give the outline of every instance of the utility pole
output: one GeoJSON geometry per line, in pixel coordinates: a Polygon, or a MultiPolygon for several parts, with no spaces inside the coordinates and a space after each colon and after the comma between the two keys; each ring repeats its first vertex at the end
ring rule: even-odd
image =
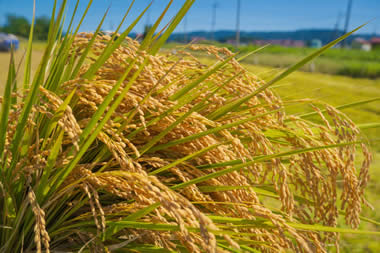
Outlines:
{"type": "MultiPolygon", "coordinates": [[[[351,16],[352,4],[353,0],[348,0],[347,12],[346,13],[346,18],[344,30],[344,34],[346,34],[348,30],[349,26],[349,24],[351,16]]],[[[344,40],[343,43],[343,47],[346,47],[347,45],[347,40],[344,40]]]]}
{"type": "Polygon", "coordinates": [[[218,6],[217,2],[216,0],[212,6],[212,18],[211,23],[212,21],[211,26],[211,40],[215,40],[215,34],[216,18],[216,13],[218,6]]]}
{"type": "Polygon", "coordinates": [[[236,47],[239,47],[240,45],[240,14],[241,0],[237,0],[237,5],[236,22],[236,47]]]}
{"type": "Polygon", "coordinates": [[[377,26],[375,25],[374,24],[373,37],[376,37],[377,35],[377,26]]]}
{"type": "Polygon", "coordinates": [[[151,15],[151,9],[150,7],[147,11],[147,15],[146,22],[145,26],[148,27],[151,25],[150,17],[151,15]]]}
{"type": "Polygon", "coordinates": [[[184,43],[187,43],[188,39],[187,26],[187,15],[185,15],[184,18],[184,43]]]}

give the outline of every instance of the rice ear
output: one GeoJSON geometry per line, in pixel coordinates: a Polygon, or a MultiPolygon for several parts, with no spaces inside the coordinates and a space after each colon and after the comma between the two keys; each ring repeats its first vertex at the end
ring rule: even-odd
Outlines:
{"type": "MultiPolygon", "coordinates": [[[[161,216],[164,212],[179,223],[179,230],[170,230],[179,238],[194,238],[188,242],[180,240],[186,248],[196,251],[207,246],[193,234],[192,224],[198,224],[200,208],[207,210],[205,214],[227,214],[231,217],[250,219],[264,218],[267,223],[253,227],[233,227],[242,233],[262,233],[260,237],[250,239],[262,242],[270,240],[272,248],[277,250],[286,247],[311,251],[310,245],[323,251],[324,240],[333,241],[338,239],[319,230],[304,232],[288,224],[294,218],[308,223],[315,219],[322,219],[324,224],[334,227],[339,216],[335,202],[316,205],[320,201],[337,198],[336,181],[325,174],[325,165],[329,171],[337,175],[343,171],[353,171],[351,160],[355,152],[355,146],[359,144],[357,128],[341,113],[329,106],[325,107],[326,115],[317,113],[323,120],[323,124],[318,124],[283,113],[280,99],[269,90],[263,91],[258,98],[248,99],[246,113],[239,110],[229,112],[228,117],[212,120],[208,116],[231,101],[250,93],[263,84],[252,75],[244,72],[242,68],[233,58],[220,69],[216,69],[213,74],[203,78],[207,66],[202,65],[194,58],[187,57],[173,65],[172,55],[147,56],[140,51],[137,43],[127,38],[127,46],[118,48],[108,61],[107,67],[102,67],[95,73],[96,79],[90,83],[80,80],[64,84],[66,91],[62,99],[72,91],[79,100],[73,108],[80,126],[89,129],[87,124],[111,91],[122,95],[112,103],[119,105],[108,108],[107,117],[98,114],[104,125],[98,135],[93,135],[101,145],[89,142],[88,151],[82,152],[82,157],[63,181],[63,185],[87,184],[123,199],[130,199],[133,193],[135,203],[143,209],[157,202],[162,204],[143,220],[157,219],[164,224],[169,221],[161,216]],[[194,81],[194,77],[181,76],[181,80],[159,94],[151,91],[166,86],[180,73],[195,73],[200,80],[196,93],[174,102],[169,99],[194,81]],[[281,214],[266,207],[259,196],[268,196],[280,202],[281,214]],[[109,164],[97,174],[97,164],[84,164],[80,161],[93,161],[109,164]],[[169,205],[174,200],[185,203],[189,210],[176,206],[174,212],[169,205]],[[306,207],[313,210],[314,216],[302,210],[306,207]],[[161,194],[153,195],[154,187],[159,187],[161,194]],[[280,234],[280,229],[290,233],[290,237],[280,234]],[[120,59],[133,59],[125,61],[120,69],[120,59]],[[132,110],[137,110],[133,117],[129,114],[132,110]],[[262,186],[270,183],[271,189],[262,186]],[[97,156],[91,155],[96,150],[97,156]]],[[[358,225],[362,188],[358,185],[365,185],[367,167],[363,167],[360,179],[353,174],[346,176],[346,189],[342,196],[346,201],[346,222],[354,227],[358,225]]],[[[171,242],[165,234],[158,237],[153,232],[140,235],[142,240],[157,243],[158,238],[168,249],[171,242]]],[[[141,223],[121,223],[115,233],[127,230],[150,227],[141,223]]],[[[210,47],[198,48],[194,45],[193,50],[207,50],[218,55],[222,52],[231,55],[227,50],[210,47]]],[[[97,42],[110,39],[104,36],[96,36],[92,51],[100,53],[103,49],[96,49],[97,42]]],[[[215,227],[210,230],[205,228],[208,232],[200,236],[205,240],[218,231],[215,227]]],[[[265,249],[269,249],[259,243],[244,246],[265,249]]],[[[227,239],[230,245],[237,246],[236,241],[242,238],[227,239]]],[[[106,214],[110,207],[104,206],[104,218],[114,220],[106,214]]],[[[222,247],[212,239],[214,243],[208,247],[222,247]]],[[[216,221],[210,220],[206,224],[213,227],[216,221]]],[[[91,36],[86,36],[90,44],[91,36]]]]}

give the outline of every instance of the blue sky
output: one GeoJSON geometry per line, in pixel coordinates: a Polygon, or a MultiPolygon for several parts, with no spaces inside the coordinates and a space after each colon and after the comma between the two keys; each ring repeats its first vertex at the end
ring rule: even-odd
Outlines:
{"type": "MultiPolygon", "coordinates": [[[[248,31],[284,31],[308,28],[333,28],[337,20],[338,14],[341,13],[340,27],[342,28],[344,24],[343,14],[346,12],[347,0],[269,0],[265,1],[255,0],[241,0],[242,5],[241,12],[241,29],[248,31]]],[[[218,5],[216,23],[216,29],[234,29],[236,17],[236,0],[197,0],[187,16],[187,28],[189,31],[194,30],[211,30],[211,7],[216,1],[218,5]]],[[[105,31],[116,27],[118,23],[127,9],[131,0],[94,0],[94,1],[86,21],[82,27],[82,31],[89,31],[94,30],[108,6],[111,4],[110,12],[104,26],[105,31]]],[[[372,19],[376,18],[366,28],[362,29],[361,33],[372,33],[376,30],[380,34],[380,0],[353,0],[352,17],[350,24],[351,29],[372,19]]],[[[14,13],[19,15],[23,15],[31,19],[32,12],[33,0],[0,0],[0,24],[4,23],[6,13],[14,13]]],[[[53,4],[53,0],[36,0],[37,4],[37,16],[42,15],[49,15],[53,4]]],[[[149,19],[153,21],[160,13],[169,0],[155,0],[150,12],[149,19]]],[[[136,0],[130,19],[136,16],[150,1],[148,0],[136,0]]],[[[184,0],[175,0],[168,15],[167,22],[175,13],[180,7],[184,0]]],[[[136,27],[135,31],[139,32],[143,30],[143,25],[148,22],[148,17],[144,17],[141,23],[136,27]]],[[[73,9],[76,0],[70,0],[69,11],[73,9]]],[[[83,11],[88,1],[82,0],[80,7],[83,11]]],[[[177,29],[179,32],[184,30],[183,22],[177,29]]]]}

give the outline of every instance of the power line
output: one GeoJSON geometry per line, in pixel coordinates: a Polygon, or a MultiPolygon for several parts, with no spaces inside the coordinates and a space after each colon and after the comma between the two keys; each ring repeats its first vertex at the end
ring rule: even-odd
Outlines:
{"type": "Polygon", "coordinates": [[[211,40],[215,40],[215,34],[216,18],[216,12],[218,7],[219,7],[217,2],[216,0],[212,6],[212,12],[211,29],[211,40]]]}
{"type": "Polygon", "coordinates": [[[373,36],[374,37],[378,36],[377,35],[377,25],[374,25],[373,36]]]}

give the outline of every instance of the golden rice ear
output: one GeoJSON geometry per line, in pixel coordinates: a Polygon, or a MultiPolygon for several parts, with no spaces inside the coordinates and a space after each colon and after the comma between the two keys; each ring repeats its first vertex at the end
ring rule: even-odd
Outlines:
{"type": "MultiPolygon", "coordinates": [[[[337,240],[336,234],[299,230],[288,224],[290,220],[299,220],[308,224],[318,220],[327,225],[336,227],[338,216],[336,180],[345,171],[345,188],[340,198],[346,201],[346,221],[354,227],[358,225],[364,184],[368,179],[368,158],[359,176],[346,172],[357,170],[352,161],[355,156],[359,132],[355,125],[343,114],[328,105],[324,111],[312,105],[323,122],[319,124],[281,112],[282,101],[267,89],[246,102],[242,108],[231,112],[215,121],[209,116],[226,104],[252,93],[264,83],[245,71],[238,62],[232,60],[210,75],[194,89],[194,94],[180,99],[177,104],[168,99],[210,70],[187,52],[185,57],[172,55],[149,56],[149,61],[122,99],[118,108],[97,137],[98,143],[88,150],[98,150],[97,155],[85,154],[86,159],[107,164],[97,174],[98,164],[93,163],[86,168],[75,168],[65,185],[73,185],[79,181],[125,200],[133,198],[137,205],[144,206],[157,202],[162,203],[155,213],[143,220],[148,223],[165,214],[179,222],[181,233],[173,232],[187,248],[195,252],[205,247],[204,241],[219,230],[215,226],[220,222],[217,217],[227,215],[231,218],[253,220],[263,218],[272,225],[259,225],[243,228],[233,227],[242,234],[262,234],[258,237],[248,237],[262,243],[270,241],[270,247],[277,250],[285,248],[297,248],[307,251],[318,248],[321,252],[326,241],[333,242],[337,240]],[[211,215],[215,218],[207,221],[207,233],[198,235],[190,230],[200,225],[198,215],[211,215]],[[281,206],[281,212],[268,208],[263,196],[274,198],[281,206]],[[146,148],[153,139],[161,134],[160,140],[146,148]],[[290,238],[278,231],[288,231],[290,238]],[[161,190],[153,196],[155,186],[161,190]],[[183,203],[182,207],[175,205],[173,201],[183,203]],[[193,239],[188,242],[184,241],[184,237],[193,239]]],[[[127,46],[119,47],[103,67],[95,73],[95,81],[89,83],[80,79],[64,84],[67,93],[61,95],[62,100],[73,91],[78,99],[72,110],[80,126],[84,128],[127,67],[132,72],[141,71],[138,65],[144,63],[146,55],[138,50],[138,42],[127,39],[127,46]],[[133,59],[136,65],[128,65],[129,59],[133,59]]],[[[168,234],[156,235],[150,234],[140,235],[143,241],[154,242],[161,241],[165,247],[172,248],[168,234]]],[[[221,54],[232,55],[228,50],[211,47],[202,47],[193,45],[191,50],[205,50],[224,63],[221,54]]],[[[92,51],[98,55],[104,48],[100,42],[110,38],[106,36],[97,36],[92,51]]],[[[235,236],[227,240],[230,245],[237,247],[236,241],[244,238],[235,236]]],[[[85,39],[90,40],[91,36],[81,36],[74,45],[82,46],[85,39]]],[[[111,206],[103,206],[105,218],[112,210],[111,206]]],[[[269,247],[259,244],[249,245],[267,251],[269,247]]],[[[129,85],[127,81],[120,84],[119,92],[129,85]]],[[[124,224],[125,231],[139,232],[124,224]]],[[[208,245],[215,250],[217,240],[212,238],[213,244],[208,245]]],[[[167,223],[171,220],[159,218],[160,222],[167,223]]],[[[364,149],[367,159],[369,153],[364,149]]],[[[114,202],[118,206],[123,204],[114,202]]]]}

